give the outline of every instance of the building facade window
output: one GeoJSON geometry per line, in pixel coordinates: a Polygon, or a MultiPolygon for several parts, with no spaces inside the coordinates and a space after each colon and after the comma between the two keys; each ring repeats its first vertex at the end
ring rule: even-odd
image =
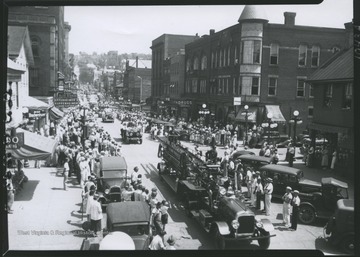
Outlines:
{"type": "Polygon", "coordinates": [[[309,98],[313,98],[314,96],[314,89],[313,85],[309,85],[309,98]]]}
{"type": "Polygon", "coordinates": [[[299,48],[299,55],[298,66],[303,67],[306,65],[307,53],[307,46],[305,45],[300,45],[299,48]]]}
{"type": "Polygon", "coordinates": [[[189,72],[191,68],[191,62],[189,58],[186,63],[186,71],[189,72]]]}
{"type": "Polygon", "coordinates": [[[251,95],[259,95],[259,77],[253,77],[252,80],[251,95]]]}
{"type": "Polygon", "coordinates": [[[274,43],[272,45],[271,43],[270,50],[270,65],[278,65],[279,48],[279,45],[274,43]]]}
{"type": "Polygon", "coordinates": [[[233,77],[232,87],[232,91],[233,95],[236,95],[236,79],[237,78],[233,77]]]}
{"type": "Polygon", "coordinates": [[[211,57],[211,68],[214,68],[215,66],[215,57],[214,52],[212,52],[211,57]]]}
{"type": "Polygon", "coordinates": [[[39,87],[40,85],[40,79],[39,68],[34,67],[30,67],[29,71],[30,79],[29,83],[30,85],[28,86],[33,87],[39,87]]]}
{"type": "Polygon", "coordinates": [[[317,67],[319,66],[320,52],[320,47],[318,46],[312,46],[311,61],[311,66],[313,67],[317,67]]]}
{"type": "Polygon", "coordinates": [[[201,80],[200,83],[200,93],[201,93],[205,94],[206,92],[206,80],[201,80]]]}
{"type": "Polygon", "coordinates": [[[194,79],[192,81],[192,93],[197,93],[198,91],[197,85],[197,81],[198,80],[194,79]]]}
{"type": "Polygon", "coordinates": [[[39,51],[41,43],[39,38],[37,37],[31,37],[32,50],[33,54],[33,55],[35,58],[41,56],[39,55],[40,51],[39,51]]]}
{"type": "Polygon", "coordinates": [[[277,77],[269,77],[268,90],[268,96],[276,96],[277,84],[277,79],[278,81],[277,77]]]}
{"type": "Polygon", "coordinates": [[[199,61],[198,57],[195,57],[194,60],[193,66],[193,70],[199,70],[199,61]]]}
{"type": "Polygon", "coordinates": [[[225,94],[229,94],[229,79],[227,78],[225,79],[223,80],[225,80],[224,85],[224,92],[225,94]]]}
{"type": "Polygon", "coordinates": [[[300,78],[300,80],[298,77],[297,84],[296,97],[305,97],[305,80],[304,78],[300,78]]]}
{"type": "Polygon", "coordinates": [[[207,57],[205,56],[203,56],[201,60],[201,70],[206,70],[207,68],[207,57]]]}
{"type": "Polygon", "coordinates": [[[188,80],[187,79],[185,87],[185,91],[186,93],[190,93],[191,92],[190,89],[190,81],[188,80]]]}
{"type": "Polygon", "coordinates": [[[345,109],[351,109],[352,101],[353,92],[353,88],[352,83],[348,83],[344,88],[343,95],[342,108],[345,109]]]}
{"type": "Polygon", "coordinates": [[[242,60],[242,64],[260,64],[261,56],[261,41],[259,40],[250,40],[246,41],[243,41],[241,45],[241,52],[242,60]]]}
{"type": "Polygon", "coordinates": [[[330,85],[326,85],[325,87],[324,94],[325,92],[324,99],[324,106],[330,108],[332,103],[331,104],[332,100],[333,87],[330,83],[330,85]]]}
{"type": "Polygon", "coordinates": [[[229,45],[228,48],[227,61],[227,66],[230,66],[230,57],[231,49],[229,45]]]}
{"type": "Polygon", "coordinates": [[[238,52],[238,48],[236,44],[234,47],[234,65],[237,65],[239,62],[238,52]]]}
{"type": "Polygon", "coordinates": [[[313,113],[314,109],[313,106],[308,106],[308,118],[313,118],[313,113]]]}

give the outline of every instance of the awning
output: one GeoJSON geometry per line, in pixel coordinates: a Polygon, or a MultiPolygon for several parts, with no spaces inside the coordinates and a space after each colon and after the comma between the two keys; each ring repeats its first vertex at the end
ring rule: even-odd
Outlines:
{"type": "Polygon", "coordinates": [[[63,117],[64,115],[64,113],[60,110],[54,106],[52,107],[51,107],[50,111],[49,115],[50,113],[50,119],[55,120],[57,120],[63,117]]]}
{"type": "Polygon", "coordinates": [[[283,115],[279,107],[279,105],[265,105],[266,110],[266,114],[271,113],[273,115],[271,119],[271,121],[281,123],[285,123],[286,121],[286,120],[283,115]]]}
{"type": "Polygon", "coordinates": [[[333,133],[349,133],[349,128],[345,127],[342,127],[330,125],[315,123],[311,123],[307,126],[311,129],[312,129],[324,132],[333,133]]]}
{"type": "MultiPolygon", "coordinates": [[[[257,111],[257,107],[249,107],[249,109],[247,111],[247,121],[252,123],[256,123],[257,111]]],[[[246,112],[243,106],[238,113],[235,119],[235,121],[247,122],[246,121],[246,112]]]]}
{"type": "Polygon", "coordinates": [[[12,149],[6,150],[12,153],[12,156],[16,159],[40,160],[44,160],[54,154],[57,145],[57,141],[48,137],[46,137],[18,128],[17,127],[16,132],[24,132],[24,145],[17,149],[12,149]]]}
{"type": "Polygon", "coordinates": [[[50,108],[50,106],[44,102],[41,101],[37,99],[30,96],[26,96],[22,102],[23,107],[26,107],[32,109],[46,109],[50,108]]]}

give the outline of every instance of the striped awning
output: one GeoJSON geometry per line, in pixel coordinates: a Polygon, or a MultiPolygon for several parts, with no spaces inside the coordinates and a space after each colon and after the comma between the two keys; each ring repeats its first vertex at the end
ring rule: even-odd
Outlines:
{"type": "Polygon", "coordinates": [[[265,105],[266,110],[266,114],[271,113],[272,115],[271,121],[279,123],[285,123],[286,121],[286,120],[283,115],[280,109],[279,105],[265,105]]]}

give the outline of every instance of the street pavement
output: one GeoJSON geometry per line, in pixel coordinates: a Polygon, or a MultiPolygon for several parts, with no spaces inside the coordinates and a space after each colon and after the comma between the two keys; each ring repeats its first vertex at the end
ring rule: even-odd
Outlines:
{"type": "MultiPolygon", "coordinates": [[[[31,161],[30,168],[24,168],[25,174],[30,179],[24,185],[22,190],[16,195],[13,207],[14,213],[9,215],[8,219],[9,225],[9,246],[11,250],[79,250],[85,236],[81,226],[83,220],[79,211],[81,203],[81,189],[72,177],[68,186],[68,191],[64,191],[62,182],[61,169],[46,167],[35,169],[31,161]]],[[[160,179],[157,172],[156,165],[160,160],[157,156],[158,142],[150,139],[149,134],[144,134],[142,145],[131,144],[122,146],[122,153],[125,157],[128,164],[128,171],[130,175],[135,166],[140,167],[140,174],[143,174],[143,184],[148,188],[156,187],[159,193],[158,197],[159,201],[165,199],[170,202],[169,216],[169,223],[166,228],[167,234],[164,239],[173,234],[177,240],[175,245],[176,249],[214,249],[211,238],[193,218],[186,216],[184,209],[178,202],[175,193],[164,183],[160,179]]],[[[288,231],[281,224],[282,203],[274,201],[272,205],[271,216],[256,215],[260,218],[268,218],[274,224],[276,236],[271,239],[270,249],[318,249],[323,251],[327,254],[340,254],[335,248],[328,245],[322,237],[322,231],[326,221],[318,221],[313,226],[298,224],[298,231],[288,231]]],[[[317,180],[329,175],[329,172],[307,168],[299,159],[294,165],[302,168],[306,177],[317,180]]],[[[112,124],[103,124],[104,127],[116,141],[120,141],[117,120],[112,124]]],[[[259,249],[257,242],[249,244],[229,244],[229,249],[259,249]]],[[[181,142],[192,150],[195,144],[189,142],[181,142]]],[[[225,149],[218,147],[219,156],[222,156],[225,149]]],[[[285,156],[284,149],[280,149],[280,159],[285,156]]],[[[353,184],[348,183],[353,196],[353,184]]],[[[102,222],[104,228],[106,223],[106,214],[102,222]]],[[[259,149],[249,149],[257,154],[259,149]]],[[[205,145],[199,148],[205,150],[205,145]]]]}

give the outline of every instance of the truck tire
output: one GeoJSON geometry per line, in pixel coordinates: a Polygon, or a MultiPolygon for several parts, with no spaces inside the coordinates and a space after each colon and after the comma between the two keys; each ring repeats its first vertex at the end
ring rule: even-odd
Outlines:
{"type": "Polygon", "coordinates": [[[212,235],[214,242],[214,244],[217,250],[224,250],[226,246],[225,239],[223,235],[222,235],[217,227],[214,227],[212,230],[212,235]]]}
{"type": "MultiPolygon", "coordinates": [[[[270,237],[262,239],[260,239],[258,241],[258,243],[261,249],[268,249],[270,245],[270,237]]],[[[269,236],[270,234],[269,232],[265,231],[264,231],[260,234],[263,236],[269,236]]]]}
{"type": "Polygon", "coordinates": [[[315,211],[313,207],[306,205],[302,205],[304,206],[300,206],[299,215],[299,220],[304,224],[310,224],[314,222],[316,218],[315,211]]]}
{"type": "Polygon", "coordinates": [[[350,235],[346,236],[340,241],[340,246],[343,251],[347,254],[354,254],[354,236],[350,235]]]}

